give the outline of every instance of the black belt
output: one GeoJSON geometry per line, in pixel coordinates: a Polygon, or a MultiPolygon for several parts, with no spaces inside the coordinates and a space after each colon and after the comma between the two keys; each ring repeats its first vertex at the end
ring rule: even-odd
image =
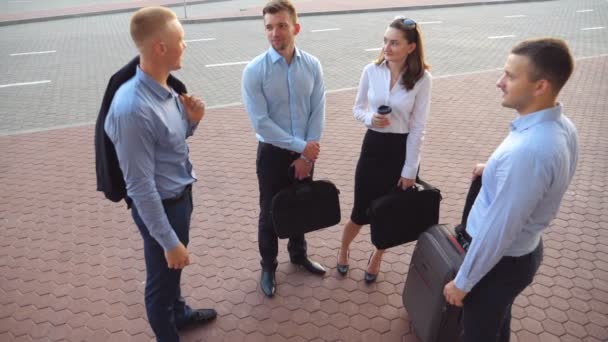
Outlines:
{"type": "Polygon", "coordinates": [[[276,146],[268,143],[262,142],[260,141],[259,143],[262,148],[276,151],[286,153],[293,155],[300,154],[297,152],[293,151],[276,146]]]}
{"type": "Polygon", "coordinates": [[[178,195],[174,197],[162,200],[163,205],[166,206],[170,206],[175,204],[179,202],[184,199],[186,195],[191,194],[192,190],[192,184],[188,184],[184,189],[183,192],[178,195]]]}

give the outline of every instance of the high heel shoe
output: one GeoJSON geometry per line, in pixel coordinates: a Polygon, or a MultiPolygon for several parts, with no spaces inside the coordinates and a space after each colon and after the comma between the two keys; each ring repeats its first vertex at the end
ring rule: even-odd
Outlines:
{"type": "MultiPolygon", "coordinates": [[[[347,273],[349,269],[349,264],[340,264],[338,261],[337,264],[337,271],[343,276],[345,276],[347,273]]],[[[347,251],[347,261],[349,258],[349,251],[347,251]]],[[[340,255],[341,250],[339,250],[338,253],[338,260],[340,255]]]]}
{"type": "MultiPolygon", "coordinates": [[[[379,273],[374,274],[370,273],[366,270],[364,274],[364,279],[367,284],[370,284],[376,281],[378,274],[379,273]]],[[[373,256],[374,253],[372,252],[368,261],[367,267],[368,266],[369,268],[369,265],[373,256]]]]}

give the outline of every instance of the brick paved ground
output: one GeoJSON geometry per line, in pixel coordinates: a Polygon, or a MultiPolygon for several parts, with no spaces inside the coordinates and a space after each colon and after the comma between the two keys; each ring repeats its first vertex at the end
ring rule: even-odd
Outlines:
{"type": "MultiPolygon", "coordinates": [[[[110,203],[95,191],[92,126],[0,137],[0,226],[0,341],[60,340],[81,341],[108,341],[149,340],[153,337],[145,316],[143,293],[145,274],[141,239],[124,205],[110,203]]],[[[288,264],[285,242],[280,247],[277,297],[265,299],[258,286],[259,269],[256,237],[257,187],[254,170],[255,139],[242,107],[211,110],[189,145],[200,182],[195,184],[195,202],[190,249],[194,264],[185,269],[183,291],[193,306],[215,306],[220,317],[209,326],[185,332],[184,341],[416,341],[400,298],[413,247],[412,243],[388,251],[377,283],[366,287],[362,277],[371,246],[367,232],[357,238],[351,249],[351,270],[345,279],[334,270],[341,225],[308,235],[310,256],[328,266],[330,272],[322,278],[309,275],[288,264]]],[[[561,97],[567,112],[580,129],[581,155],[578,170],[557,218],[545,234],[545,259],[533,284],[515,301],[512,326],[514,341],[608,341],[608,175],[608,118],[608,78],[608,56],[577,61],[577,70],[561,97]]],[[[441,222],[454,224],[458,221],[473,163],[484,160],[507,132],[512,113],[499,107],[500,96],[494,85],[498,72],[435,79],[434,83],[432,111],[422,164],[422,177],[443,190],[441,222]]],[[[364,129],[352,119],[353,90],[328,94],[327,126],[316,176],[335,181],[341,190],[342,217],[347,219],[352,202],[353,173],[364,129]]]]}

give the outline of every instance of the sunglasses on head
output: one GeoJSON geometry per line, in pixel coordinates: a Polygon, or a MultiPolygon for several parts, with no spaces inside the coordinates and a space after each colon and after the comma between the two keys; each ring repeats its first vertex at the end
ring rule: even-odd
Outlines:
{"type": "Polygon", "coordinates": [[[417,24],[416,23],[413,19],[407,18],[403,16],[398,16],[394,18],[396,19],[395,20],[399,19],[406,29],[415,29],[417,24]]]}

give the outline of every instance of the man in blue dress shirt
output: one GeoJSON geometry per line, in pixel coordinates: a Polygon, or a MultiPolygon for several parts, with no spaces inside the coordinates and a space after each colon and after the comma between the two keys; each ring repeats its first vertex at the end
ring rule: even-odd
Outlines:
{"type": "Polygon", "coordinates": [[[511,306],[515,299],[532,281],[542,259],[542,232],[557,214],[562,199],[574,175],[578,157],[578,141],[576,127],[562,112],[562,106],[557,100],[558,93],[571,75],[573,68],[573,60],[565,41],[547,38],[525,41],[515,46],[508,57],[502,77],[496,83],[503,93],[503,106],[515,109],[519,115],[511,124],[511,132],[494,152],[486,164],[479,164],[473,169],[474,177],[483,176],[483,185],[468,218],[466,231],[472,240],[464,261],[455,279],[445,286],[444,295],[450,304],[464,307],[464,333],[466,342],[510,341],[511,306]]]}
{"type": "Polygon", "coordinates": [[[122,85],[115,94],[105,122],[105,130],[114,145],[126,185],[128,197],[132,200],[132,216],[144,240],[144,250],[147,274],[145,292],[145,301],[148,319],[158,341],[179,342],[177,329],[196,323],[208,322],[217,316],[213,309],[191,309],[181,296],[180,285],[181,270],[191,263],[187,249],[192,206],[191,185],[196,180],[190,159],[186,138],[191,136],[205,112],[204,103],[197,97],[176,93],[167,83],[170,72],[181,68],[183,50],[186,46],[183,39],[184,31],[174,12],[162,7],[149,7],[138,10],[133,16],[130,25],[131,35],[140,53],[140,61],[135,76],[122,85]]]}
{"type": "MultiPolygon", "coordinates": [[[[317,58],[295,47],[295,38],[300,30],[295,9],[289,0],[275,0],[267,3],[263,10],[265,31],[271,47],[248,64],[243,73],[242,90],[245,106],[259,141],[256,165],[260,195],[260,211],[258,233],[259,248],[262,260],[261,289],[268,297],[272,297],[276,289],[275,271],[277,267],[278,241],[270,213],[270,207],[273,196],[292,182],[288,176],[288,168],[293,165],[295,178],[304,179],[312,174],[313,164],[317,160],[320,150],[320,140],[324,124],[325,94],[321,65],[317,58]]],[[[325,274],[325,268],[307,257],[307,247],[304,235],[289,239],[288,248],[291,262],[300,265],[310,272],[316,274],[325,274]]]]}

